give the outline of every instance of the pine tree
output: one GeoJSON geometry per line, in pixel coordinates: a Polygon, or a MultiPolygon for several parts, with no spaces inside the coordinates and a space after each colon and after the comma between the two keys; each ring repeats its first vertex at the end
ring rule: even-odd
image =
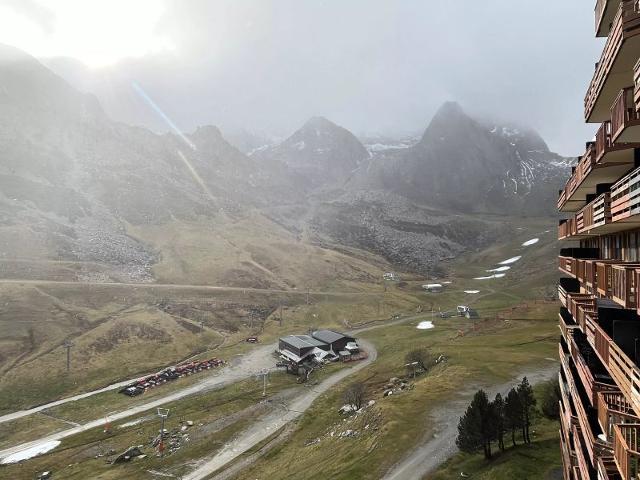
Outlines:
{"type": "Polygon", "coordinates": [[[516,447],[515,433],[517,429],[521,428],[523,423],[522,418],[522,408],[519,396],[515,388],[512,388],[507,395],[505,402],[504,412],[505,414],[505,427],[511,431],[512,444],[516,447]]]}
{"type": "Polygon", "coordinates": [[[493,413],[495,420],[495,429],[496,439],[498,443],[498,446],[501,451],[505,451],[504,440],[504,433],[506,432],[505,423],[505,402],[502,397],[500,393],[497,393],[493,402],[492,401],[493,413]]]}
{"type": "Polygon", "coordinates": [[[495,411],[486,394],[483,390],[479,390],[475,395],[471,403],[464,414],[460,419],[458,426],[458,436],[456,440],[457,445],[463,452],[473,453],[479,451],[481,447],[486,459],[491,459],[491,443],[495,438],[495,411]]]}
{"type": "Polygon", "coordinates": [[[519,395],[522,411],[522,424],[523,440],[527,443],[531,443],[529,428],[531,424],[535,406],[536,404],[536,399],[533,390],[526,377],[525,376],[517,388],[518,397],[519,395]]]}

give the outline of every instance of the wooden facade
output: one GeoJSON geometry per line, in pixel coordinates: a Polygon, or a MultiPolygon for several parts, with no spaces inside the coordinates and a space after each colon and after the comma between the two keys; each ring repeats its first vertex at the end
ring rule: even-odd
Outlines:
{"type": "Polygon", "coordinates": [[[560,360],[560,446],[564,478],[568,480],[609,479],[640,480],[640,337],[640,0],[597,0],[595,7],[595,36],[608,37],[585,97],[585,120],[598,125],[595,140],[587,143],[558,198],[557,209],[567,215],[558,223],[558,239],[570,243],[560,251],[558,263],[561,279],[557,288],[561,306],[559,315],[560,341],[558,352],[560,360]]]}

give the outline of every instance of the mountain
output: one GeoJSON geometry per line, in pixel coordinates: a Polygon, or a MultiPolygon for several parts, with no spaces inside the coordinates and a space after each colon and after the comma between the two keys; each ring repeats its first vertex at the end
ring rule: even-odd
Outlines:
{"type": "MultiPolygon", "coordinates": [[[[508,220],[481,215],[544,214],[552,208],[558,181],[568,169],[566,160],[550,152],[541,137],[528,130],[487,124],[467,116],[457,104],[444,104],[420,139],[368,138],[366,148],[351,132],[322,117],[313,117],[281,143],[254,148],[250,156],[231,145],[216,126],[201,126],[188,135],[158,134],[111,120],[93,96],[79,92],[30,56],[9,47],[0,47],[0,143],[4,152],[0,164],[0,256],[98,263],[113,266],[109,279],[118,280],[198,281],[248,286],[295,285],[303,271],[285,272],[281,266],[288,251],[300,251],[310,263],[314,245],[338,250],[352,246],[381,256],[398,266],[426,273],[434,272],[440,261],[489,244],[509,232],[508,220]],[[267,238],[280,247],[270,249],[267,238]]],[[[263,142],[241,134],[248,142],[263,142]]]]}
{"type": "Polygon", "coordinates": [[[322,117],[313,117],[289,137],[279,144],[255,153],[254,156],[273,163],[275,161],[285,165],[310,187],[316,188],[331,185],[338,185],[345,182],[365,159],[369,158],[369,152],[352,133],[322,117]]]}
{"type": "Polygon", "coordinates": [[[472,212],[505,214],[540,215],[552,214],[555,204],[553,200],[567,175],[572,161],[549,151],[548,147],[539,135],[532,130],[503,125],[488,124],[474,119],[467,115],[457,103],[447,102],[439,109],[418,143],[397,153],[391,162],[386,162],[382,176],[384,185],[391,190],[414,200],[447,209],[468,213],[472,212]]]}

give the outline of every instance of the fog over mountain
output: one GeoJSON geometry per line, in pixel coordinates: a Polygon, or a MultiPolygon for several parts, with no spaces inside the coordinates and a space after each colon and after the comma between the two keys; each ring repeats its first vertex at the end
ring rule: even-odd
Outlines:
{"type": "Polygon", "coordinates": [[[81,93],[30,56],[11,47],[0,48],[0,140],[4,148],[1,179],[3,222],[0,232],[4,256],[40,256],[87,261],[101,261],[123,266],[126,275],[145,276],[157,253],[127,233],[128,225],[163,225],[176,221],[207,222],[215,218],[239,218],[253,211],[284,226],[292,234],[320,245],[329,242],[370,250],[406,267],[428,271],[441,260],[490,243],[507,228],[501,221],[488,220],[484,215],[551,215],[558,188],[572,161],[551,153],[542,138],[530,129],[497,124],[470,117],[458,103],[444,103],[419,139],[368,143],[368,149],[348,130],[323,117],[313,117],[286,138],[257,147],[246,154],[230,144],[216,126],[202,126],[182,137],[174,134],[159,135],[145,129],[112,121],[93,96],[81,93]],[[26,244],[20,237],[25,228],[37,232],[26,244]]]}
{"type": "Polygon", "coordinates": [[[594,128],[581,123],[582,97],[602,45],[592,36],[592,20],[581,2],[574,0],[547,3],[502,1],[480,2],[361,0],[346,2],[313,2],[257,0],[238,2],[234,0],[204,1],[157,0],[138,5],[105,3],[83,9],[87,31],[109,29],[120,32],[110,43],[95,45],[58,25],[66,11],[27,8],[32,2],[10,2],[0,21],[0,42],[10,43],[25,36],[10,33],[25,21],[23,28],[43,29],[41,44],[15,44],[36,56],[81,90],[96,94],[111,118],[163,132],[170,128],[140,97],[131,84],[138,83],[182,130],[193,131],[198,125],[215,124],[224,130],[262,131],[282,138],[313,116],[322,115],[360,135],[394,135],[420,132],[444,100],[457,100],[474,115],[524,123],[538,130],[555,150],[567,155],[579,154],[585,140],[593,136],[594,128]],[[130,36],[133,55],[118,54],[130,36]],[[147,55],[136,53],[145,38],[149,43],[147,55]],[[112,49],[116,59],[105,65],[104,54],[112,49]]]}

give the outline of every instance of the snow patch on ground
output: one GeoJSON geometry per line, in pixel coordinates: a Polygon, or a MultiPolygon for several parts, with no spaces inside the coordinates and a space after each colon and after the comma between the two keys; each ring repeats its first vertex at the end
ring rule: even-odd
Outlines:
{"type": "Polygon", "coordinates": [[[493,269],[485,270],[488,272],[502,272],[510,270],[512,268],[509,266],[502,266],[493,269]]]}
{"type": "Polygon", "coordinates": [[[135,420],[119,425],[119,428],[124,428],[132,426],[137,425],[145,421],[145,418],[140,418],[135,420]]]}
{"type": "Polygon", "coordinates": [[[497,273],[495,274],[490,276],[476,277],[473,279],[478,280],[486,280],[491,279],[502,278],[506,275],[503,273],[497,273]]]}
{"type": "Polygon", "coordinates": [[[61,442],[57,440],[53,440],[39,444],[17,452],[10,455],[4,458],[0,462],[0,464],[8,464],[15,463],[32,458],[50,451],[57,447],[61,442]]]}
{"type": "Polygon", "coordinates": [[[423,321],[419,323],[416,328],[421,330],[425,330],[434,328],[434,325],[432,321],[423,321]]]}
{"type": "Polygon", "coordinates": [[[522,245],[523,246],[530,246],[535,244],[539,242],[539,238],[534,238],[524,242],[522,245]]]}
{"type": "Polygon", "coordinates": [[[465,290],[464,293],[471,294],[475,294],[480,293],[480,290],[465,290]]]}
{"type": "Polygon", "coordinates": [[[518,261],[523,257],[519,256],[516,256],[511,258],[510,258],[499,263],[499,265],[509,265],[514,263],[518,261]]]}

